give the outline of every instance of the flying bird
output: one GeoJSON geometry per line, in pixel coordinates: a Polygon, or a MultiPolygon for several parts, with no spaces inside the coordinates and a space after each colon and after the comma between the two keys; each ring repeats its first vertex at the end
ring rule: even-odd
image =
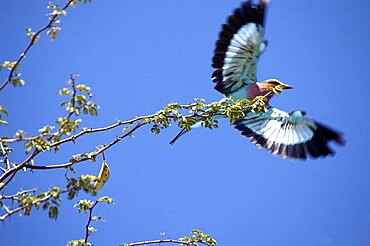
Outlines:
{"type": "MultiPolygon", "coordinates": [[[[278,93],[284,90],[291,89],[293,87],[276,79],[270,79],[260,82],[256,81],[256,69],[258,60],[267,46],[267,41],[264,37],[264,24],[265,14],[269,1],[261,0],[260,4],[254,4],[250,1],[246,1],[229,16],[227,22],[222,27],[214,52],[212,67],[215,69],[212,75],[212,79],[215,84],[215,89],[227,97],[232,97],[236,100],[246,99],[251,100],[258,96],[266,96],[267,111],[259,113],[248,112],[245,116],[232,122],[236,129],[240,131],[242,135],[247,137],[260,148],[264,148],[273,154],[286,158],[305,160],[309,155],[313,158],[334,155],[334,151],[328,146],[331,141],[341,144],[345,143],[342,134],[314,120],[305,117],[306,112],[298,110],[288,113],[270,105],[270,100],[278,93]]],[[[172,145],[185,132],[184,128],[171,142],[172,145]]],[[[193,128],[200,127],[199,122],[191,127],[193,128]]]]}

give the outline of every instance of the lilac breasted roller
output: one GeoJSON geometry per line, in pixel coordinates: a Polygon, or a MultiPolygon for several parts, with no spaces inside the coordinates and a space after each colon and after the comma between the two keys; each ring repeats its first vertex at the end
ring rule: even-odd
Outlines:
{"type": "MultiPolygon", "coordinates": [[[[214,52],[212,67],[216,70],[212,73],[212,79],[216,84],[215,89],[227,97],[232,97],[236,100],[246,99],[251,100],[258,96],[266,96],[267,102],[267,111],[260,113],[249,112],[243,117],[232,122],[236,129],[240,131],[242,135],[247,137],[260,148],[265,148],[273,154],[288,158],[305,160],[309,155],[313,158],[322,157],[335,154],[328,145],[331,141],[341,144],[345,142],[341,134],[318,122],[305,117],[306,112],[298,110],[288,113],[271,106],[269,102],[276,92],[293,88],[276,79],[269,79],[262,82],[256,82],[256,67],[259,58],[267,46],[267,42],[264,38],[264,22],[266,9],[269,0],[261,0],[260,4],[254,4],[249,1],[244,2],[241,7],[237,8],[222,27],[214,52]]],[[[185,132],[184,128],[171,142],[172,145],[185,132]]],[[[192,128],[199,127],[200,123],[196,123],[192,128]]]]}

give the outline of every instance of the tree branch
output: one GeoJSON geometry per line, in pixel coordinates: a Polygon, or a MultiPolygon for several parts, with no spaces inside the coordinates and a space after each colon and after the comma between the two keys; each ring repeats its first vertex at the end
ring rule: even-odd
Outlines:
{"type": "Polygon", "coordinates": [[[26,208],[36,204],[39,203],[43,202],[51,198],[52,196],[52,194],[51,194],[49,195],[48,195],[43,198],[33,201],[32,204],[26,204],[15,209],[9,211],[5,214],[1,216],[0,217],[0,221],[6,220],[5,219],[13,214],[23,210],[26,209],[26,208]]]}
{"type": "Polygon", "coordinates": [[[37,155],[41,152],[38,150],[34,150],[34,152],[24,160],[21,164],[14,167],[10,169],[3,173],[0,177],[0,183],[1,183],[11,175],[12,175],[5,183],[4,185],[0,187],[0,191],[1,190],[6,187],[6,185],[11,181],[9,180],[13,179],[17,171],[18,171],[21,169],[28,163],[37,155]]]}
{"type": "Polygon", "coordinates": [[[31,193],[35,193],[37,189],[35,188],[27,190],[20,191],[13,195],[6,195],[8,196],[0,195],[0,201],[3,199],[9,199],[21,205],[17,208],[10,210],[6,205],[2,203],[2,207],[8,212],[0,216],[0,221],[2,221],[14,214],[23,210],[24,210],[25,215],[30,215],[30,212],[33,206],[39,208],[42,203],[49,203],[43,205],[43,209],[49,209],[49,218],[56,218],[58,213],[51,213],[51,210],[56,211],[55,206],[59,206],[56,201],[60,199],[60,195],[71,191],[75,187],[68,187],[62,191],[57,187],[52,187],[46,192],[39,194],[36,196],[29,194],[31,193]],[[49,206],[51,203],[54,207],[49,206]]]}
{"type": "MultiPolygon", "coordinates": [[[[35,43],[38,38],[38,35],[45,31],[46,30],[52,27],[53,23],[55,22],[59,15],[58,14],[54,14],[50,19],[48,24],[43,27],[36,32],[32,38],[28,45],[25,49],[20,55],[18,59],[10,70],[9,74],[7,78],[0,87],[0,91],[2,91],[6,86],[8,84],[12,81],[14,74],[15,71],[30,49],[35,43]]],[[[74,1],[75,0],[69,0],[66,4],[61,10],[63,11],[67,9],[74,1]]]]}
{"type": "Polygon", "coordinates": [[[85,232],[85,238],[84,240],[86,244],[88,242],[88,238],[90,234],[89,235],[89,230],[90,224],[92,220],[92,212],[94,208],[99,202],[100,201],[95,201],[93,205],[89,208],[89,218],[87,223],[85,227],[86,231],[85,232]]]}
{"type": "Polygon", "coordinates": [[[2,154],[4,157],[4,161],[6,165],[6,170],[9,170],[10,168],[10,162],[8,158],[8,153],[5,149],[3,144],[0,140],[0,146],[2,154]]]}
{"type": "Polygon", "coordinates": [[[13,195],[0,195],[0,200],[5,199],[10,199],[15,201],[19,201],[20,200],[19,196],[20,196],[27,193],[33,193],[37,191],[37,189],[35,188],[31,189],[25,190],[20,191],[13,195]]]}
{"type": "MultiPolygon", "coordinates": [[[[68,162],[63,164],[59,164],[49,165],[39,166],[27,164],[23,167],[26,167],[32,169],[46,170],[51,169],[67,168],[77,163],[92,160],[92,158],[85,157],[78,160],[68,162]]],[[[95,153],[95,156],[99,155],[123,139],[132,135],[134,131],[135,131],[141,127],[142,126],[147,124],[144,122],[142,122],[136,125],[136,126],[126,133],[118,137],[114,140],[100,149],[95,153]]]]}
{"type": "MultiPolygon", "coordinates": [[[[190,242],[181,240],[169,239],[160,239],[158,240],[154,240],[138,242],[126,244],[123,244],[123,246],[133,246],[148,245],[153,244],[170,243],[184,245],[194,245],[194,243],[194,242],[190,242]]],[[[206,245],[210,245],[207,243],[199,240],[195,242],[195,243],[200,243],[206,245]]]]}
{"type": "MultiPolygon", "coordinates": [[[[234,101],[231,99],[226,98],[217,103],[216,110],[214,103],[209,104],[207,105],[199,102],[195,103],[191,103],[184,105],[176,104],[176,107],[170,104],[163,110],[161,110],[153,114],[145,116],[139,116],[127,121],[118,121],[117,123],[104,127],[98,128],[84,129],[78,133],[67,138],[49,144],[49,148],[55,148],[68,142],[73,142],[78,138],[88,134],[105,131],[124,125],[131,125],[138,121],[138,124],[129,131],[114,140],[100,149],[91,156],[87,156],[62,164],[38,166],[29,164],[37,155],[43,151],[42,149],[35,149],[33,153],[20,164],[4,172],[0,177],[0,183],[13,174],[10,179],[14,178],[14,173],[25,167],[32,169],[48,169],[67,168],[77,163],[95,159],[99,154],[116,144],[123,139],[132,135],[132,133],[142,126],[147,124],[152,123],[157,127],[154,132],[159,133],[160,129],[168,127],[170,120],[179,121],[179,126],[183,127],[189,131],[190,130],[190,126],[196,122],[196,117],[198,120],[204,121],[205,127],[212,128],[214,127],[212,117],[222,115],[230,118],[230,120],[244,116],[244,111],[253,109],[255,106],[259,106],[267,95],[273,92],[270,92],[263,96],[257,99],[253,103],[240,101],[234,101]],[[184,116],[176,109],[182,110],[185,109],[190,110],[191,114],[184,116]],[[188,119],[194,119],[191,124],[188,119]]],[[[61,128],[54,133],[58,135],[61,128]]],[[[6,186],[4,184],[0,189],[0,190],[6,186]]],[[[70,113],[67,117],[71,117],[70,113]]],[[[52,137],[48,139],[50,141],[52,137]]]]}
{"type": "MultiPolygon", "coordinates": [[[[142,120],[152,118],[157,115],[161,113],[162,112],[156,112],[156,113],[144,116],[138,116],[130,120],[123,121],[119,120],[117,121],[119,122],[104,127],[96,128],[86,128],[81,131],[78,133],[51,144],[51,147],[56,147],[63,144],[67,142],[75,141],[78,138],[84,135],[89,134],[106,131],[125,125],[131,125],[142,120]]],[[[40,137],[53,136],[57,135],[57,131],[56,133],[42,134],[26,138],[19,139],[17,138],[6,138],[0,139],[3,142],[7,143],[11,143],[23,141],[28,141],[36,139],[40,137]]],[[[195,103],[191,103],[189,104],[184,104],[179,106],[184,109],[189,109],[197,104],[195,103]]]]}

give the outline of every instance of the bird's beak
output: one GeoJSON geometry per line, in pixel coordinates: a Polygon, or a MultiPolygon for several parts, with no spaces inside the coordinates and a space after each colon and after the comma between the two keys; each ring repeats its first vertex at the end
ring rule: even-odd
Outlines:
{"type": "Polygon", "coordinates": [[[293,87],[289,85],[285,84],[284,85],[284,89],[293,89],[293,87]]]}

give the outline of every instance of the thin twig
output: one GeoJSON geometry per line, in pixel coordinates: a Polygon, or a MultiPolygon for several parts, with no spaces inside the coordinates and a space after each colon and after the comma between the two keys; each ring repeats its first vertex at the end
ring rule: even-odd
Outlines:
{"type": "MultiPolygon", "coordinates": [[[[151,118],[159,114],[159,112],[156,113],[144,116],[138,116],[130,120],[124,121],[119,120],[115,123],[104,127],[96,128],[85,129],[76,134],[69,137],[53,143],[52,142],[51,147],[55,147],[65,143],[67,142],[74,141],[78,138],[84,135],[99,132],[105,131],[116,128],[123,125],[130,125],[136,122],[142,121],[142,120],[151,118]]],[[[34,140],[40,137],[50,136],[54,136],[57,135],[57,131],[56,133],[40,134],[41,135],[25,138],[20,139],[16,138],[8,138],[6,139],[4,138],[0,140],[7,143],[19,142],[20,141],[25,141],[34,140]]],[[[190,103],[192,104],[180,105],[180,107],[184,109],[188,109],[196,105],[196,103],[190,103]]]]}
{"type": "Polygon", "coordinates": [[[52,194],[49,195],[44,197],[44,198],[33,201],[32,204],[26,204],[22,206],[15,209],[9,211],[5,214],[1,216],[0,217],[0,221],[6,220],[5,219],[13,214],[23,210],[23,209],[27,209],[25,208],[32,206],[30,205],[35,205],[37,203],[43,202],[51,198],[52,196],[52,194]]]}
{"type": "MultiPolygon", "coordinates": [[[[70,75],[71,86],[73,90],[73,93],[71,99],[72,97],[72,106],[73,110],[75,108],[76,98],[75,99],[77,91],[76,89],[75,82],[75,77],[74,75],[70,75]]],[[[73,112],[71,112],[69,116],[73,115],[73,112]]]]}
{"type": "Polygon", "coordinates": [[[52,137],[56,135],[56,133],[43,133],[41,134],[36,136],[20,138],[0,138],[0,141],[6,143],[23,142],[21,141],[26,142],[34,140],[38,139],[36,138],[52,137]]]}
{"type": "Polygon", "coordinates": [[[8,153],[5,149],[3,145],[3,142],[0,141],[0,146],[2,153],[4,157],[4,159],[6,166],[6,170],[9,170],[10,168],[10,162],[8,158],[8,153]]]}
{"type": "MultiPolygon", "coordinates": [[[[57,164],[41,166],[26,164],[24,167],[32,169],[44,170],[53,169],[67,168],[77,163],[83,162],[91,160],[91,158],[86,157],[78,160],[71,161],[63,164],[57,164]]],[[[135,131],[142,126],[146,124],[145,122],[142,122],[136,125],[136,126],[126,133],[118,137],[114,140],[100,149],[96,152],[96,156],[102,153],[123,139],[132,135],[134,131],[135,131]]]]}
{"type": "Polygon", "coordinates": [[[5,199],[10,199],[15,201],[19,201],[21,199],[18,197],[24,194],[37,192],[36,191],[38,190],[35,188],[31,189],[25,190],[20,191],[13,195],[0,195],[0,200],[5,199]]]}
{"type": "MultiPolygon", "coordinates": [[[[131,125],[136,122],[138,122],[138,124],[126,133],[117,138],[107,145],[100,149],[95,153],[95,157],[100,154],[123,139],[127,137],[132,135],[132,133],[142,126],[147,124],[145,119],[150,119],[158,115],[163,114],[163,111],[159,111],[153,114],[145,116],[138,116],[133,119],[125,121],[119,121],[116,123],[105,127],[99,128],[84,129],[80,132],[72,136],[50,144],[50,148],[56,147],[63,144],[67,142],[74,141],[78,138],[89,133],[92,133],[106,131],[117,127],[123,125],[131,125]]],[[[23,168],[38,169],[45,170],[50,169],[67,168],[77,163],[87,161],[93,159],[90,157],[86,157],[76,160],[71,161],[63,164],[48,165],[40,166],[30,165],[29,162],[37,155],[42,152],[36,149],[29,157],[20,164],[10,169],[3,173],[0,177],[0,182],[3,182],[9,175],[13,174],[11,178],[7,180],[6,184],[13,178],[16,172],[23,168]]],[[[194,103],[186,105],[180,105],[180,107],[184,109],[188,109],[192,107],[197,105],[197,103],[194,103]]],[[[211,116],[220,115],[225,115],[222,113],[215,113],[212,115],[206,115],[208,114],[197,115],[202,118],[206,118],[211,116]]],[[[262,98],[256,101],[253,105],[249,105],[244,108],[251,108],[261,100],[262,98]]],[[[264,98],[273,92],[270,91],[262,97],[264,98]]],[[[174,118],[175,116],[171,115],[167,115],[168,118],[174,118]]],[[[195,115],[192,114],[184,117],[191,117],[195,115]]],[[[1,190],[7,185],[3,185],[0,189],[1,190]]]]}
{"type": "MultiPolygon", "coordinates": [[[[169,243],[185,245],[190,245],[191,243],[191,242],[179,240],[171,239],[160,239],[158,240],[154,240],[138,242],[126,244],[128,246],[134,246],[147,245],[154,244],[169,243]]],[[[196,243],[200,243],[206,245],[210,245],[205,242],[201,241],[197,241],[196,243]]]]}
{"type": "Polygon", "coordinates": [[[85,227],[86,228],[85,237],[85,243],[87,243],[89,235],[90,235],[89,232],[89,227],[92,220],[92,212],[94,208],[99,202],[100,201],[95,201],[93,205],[89,208],[89,218],[87,223],[85,227]]]}
{"type": "MultiPolygon", "coordinates": [[[[22,211],[22,210],[32,206],[36,204],[44,202],[48,200],[53,197],[53,194],[50,194],[44,197],[39,199],[35,199],[31,204],[26,204],[15,209],[11,210],[7,210],[7,213],[1,216],[0,217],[0,221],[2,221],[6,219],[8,217],[15,213],[22,211]]],[[[69,191],[70,190],[66,189],[59,192],[59,194],[63,194],[69,191]]],[[[34,190],[28,190],[28,192],[32,192],[34,190]]],[[[27,193],[23,191],[22,191],[19,193],[27,193]]]]}
{"type": "Polygon", "coordinates": [[[37,150],[34,150],[32,154],[25,159],[21,164],[14,167],[10,169],[3,173],[0,177],[0,183],[2,182],[11,175],[12,175],[4,184],[0,189],[1,190],[6,187],[6,186],[12,178],[13,179],[17,171],[18,171],[21,169],[28,163],[37,155],[41,152],[40,151],[36,149],[37,150]]]}
{"type": "MultiPolygon", "coordinates": [[[[10,70],[9,74],[7,78],[0,87],[0,91],[2,91],[5,87],[8,84],[12,81],[14,74],[15,71],[18,66],[22,60],[23,60],[30,49],[35,43],[39,35],[39,34],[48,29],[52,26],[58,16],[58,15],[54,14],[51,19],[50,17],[49,23],[42,28],[37,31],[32,38],[30,42],[23,52],[21,54],[18,59],[10,70]]],[[[66,9],[70,6],[73,1],[74,0],[69,0],[63,8],[61,9],[62,11],[66,9]]]]}
{"type": "MultiPolygon", "coordinates": [[[[68,142],[74,141],[78,138],[84,135],[99,132],[106,131],[117,127],[123,125],[131,125],[136,122],[140,122],[133,129],[112,141],[110,144],[106,145],[95,154],[98,155],[109,148],[117,143],[124,138],[131,136],[133,132],[142,126],[146,124],[145,119],[149,119],[155,117],[163,112],[160,111],[153,114],[145,116],[138,116],[133,119],[125,121],[119,121],[116,123],[105,127],[97,128],[85,129],[78,133],[69,137],[53,143],[50,146],[51,148],[56,147],[65,143],[68,142]]],[[[87,161],[92,159],[87,157],[78,160],[74,160],[63,164],[59,164],[39,166],[30,165],[29,163],[40,151],[35,150],[34,153],[19,165],[9,170],[0,176],[0,182],[10,175],[10,174],[19,170],[24,167],[32,169],[38,169],[42,170],[63,168],[67,168],[77,163],[87,161]]],[[[185,105],[180,105],[182,108],[187,109],[197,105],[196,103],[185,105]]],[[[203,117],[209,117],[209,115],[205,114],[199,116],[203,117]]],[[[245,107],[248,108],[252,107],[254,105],[250,105],[245,107]]],[[[268,96],[271,92],[269,92],[264,96],[268,96]]],[[[168,116],[167,117],[172,118],[175,116],[168,116]]],[[[193,115],[188,115],[186,117],[190,117],[193,115]]],[[[259,101],[257,100],[255,104],[259,101]]],[[[217,113],[214,115],[218,115],[217,113]]]]}
{"type": "Polygon", "coordinates": [[[17,172],[16,171],[10,174],[12,175],[6,180],[7,181],[3,183],[1,187],[0,185],[0,191],[6,187],[15,176],[17,172]]]}

